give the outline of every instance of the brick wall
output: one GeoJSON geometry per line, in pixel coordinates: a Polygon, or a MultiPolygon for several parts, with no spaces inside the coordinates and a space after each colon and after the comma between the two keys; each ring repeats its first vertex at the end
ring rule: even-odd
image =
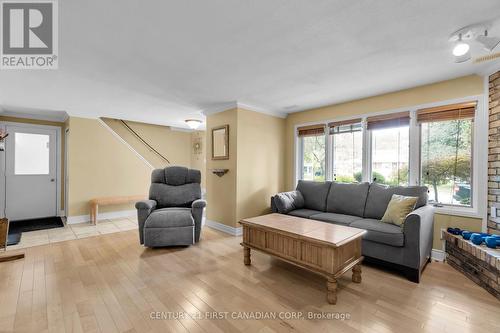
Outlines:
{"type": "Polygon", "coordinates": [[[462,237],[453,235],[449,233],[444,232],[445,248],[447,255],[447,262],[453,267],[464,274],[473,281],[485,289],[500,300],[500,249],[489,249],[484,245],[478,246],[469,241],[462,239],[462,237]]]}
{"type": "Polygon", "coordinates": [[[488,173],[489,177],[488,184],[488,231],[494,233],[500,234],[500,71],[489,77],[489,130],[488,173]],[[497,217],[495,218],[491,216],[491,207],[495,208],[497,212],[497,217]]]}

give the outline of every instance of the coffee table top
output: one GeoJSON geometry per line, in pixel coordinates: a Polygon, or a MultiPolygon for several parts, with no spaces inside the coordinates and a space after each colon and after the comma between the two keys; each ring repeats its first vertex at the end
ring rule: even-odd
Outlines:
{"type": "Polygon", "coordinates": [[[317,241],[337,247],[342,245],[355,239],[362,236],[367,231],[365,230],[346,226],[342,226],[314,220],[275,213],[255,217],[242,219],[239,224],[261,227],[265,229],[270,229],[298,237],[317,241]]]}

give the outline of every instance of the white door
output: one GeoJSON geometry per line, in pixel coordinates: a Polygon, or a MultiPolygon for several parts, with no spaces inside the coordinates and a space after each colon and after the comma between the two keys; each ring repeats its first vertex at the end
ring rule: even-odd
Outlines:
{"type": "Polygon", "coordinates": [[[6,192],[5,210],[7,218],[11,220],[18,220],[57,216],[57,160],[56,129],[41,128],[7,125],[6,128],[9,135],[6,139],[5,156],[6,170],[6,192]]]}

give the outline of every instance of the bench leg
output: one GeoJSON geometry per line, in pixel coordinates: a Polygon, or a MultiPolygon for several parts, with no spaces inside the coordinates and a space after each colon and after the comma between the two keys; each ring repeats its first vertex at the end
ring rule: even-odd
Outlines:
{"type": "Polygon", "coordinates": [[[97,203],[91,206],[91,221],[95,226],[97,223],[98,207],[97,203]]]}

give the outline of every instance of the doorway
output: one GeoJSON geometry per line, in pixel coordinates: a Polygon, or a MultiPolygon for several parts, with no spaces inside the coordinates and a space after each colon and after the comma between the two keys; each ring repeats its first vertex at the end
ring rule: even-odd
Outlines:
{"type": "Polygon", "coordinates": [[[2,188],[4,196],[2,214],[12,221],[36,219],[59,216],[60,207],[60,168],[61,148],[60,141],[61,129],[55,126],[51,126],[15,123],[2,123],[0,125],[9,134],[5,141],[5,151],[1,152],[0,162],[2,162],[4,174],[2,188]]]}

